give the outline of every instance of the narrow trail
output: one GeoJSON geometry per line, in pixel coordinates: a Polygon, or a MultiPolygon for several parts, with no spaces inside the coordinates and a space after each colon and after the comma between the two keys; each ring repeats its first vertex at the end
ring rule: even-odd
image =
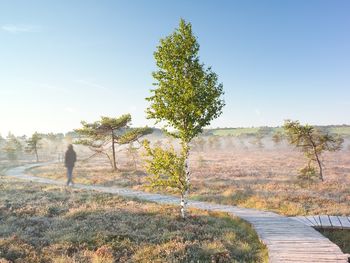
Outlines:
{"type": "MultiPolygon", "coordinates": [[[[195,208],[206,210],[226,212],[231,215],[239,217],[249,222],[253,226],[262,242],[267,246],[269,254],[269,262],[273,263],[278,262],[339,262],[348,263],[348,256],[341,251],[339,247],[310,226],[306,225],[300,221],[270,212],[253,209],[234,207],[236,206],[214,204],[205,202],[195,201],[189,201],[188,206],[195,208]]],[[[131,197],[163,204],[180,204],[179,198],[171,196],[149,193],[123,188],[75,184],[74,188],[115,194],[126,197],[131,197]]],[[[31,164],[8,169],[4,175],[38,183],[60,185],[65,185],[65,182],[51,179],[27,175],[25,170],[39,166],[46,165],[47,163],[31,164]]]]}

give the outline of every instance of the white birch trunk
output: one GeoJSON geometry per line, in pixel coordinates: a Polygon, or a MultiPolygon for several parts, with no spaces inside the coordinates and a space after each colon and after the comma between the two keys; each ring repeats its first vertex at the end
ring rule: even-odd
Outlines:
{"type": "Polygon", "coordinates": [[[185,219],[187,215],[187,201],[189,191],[190,181],[190,177],[189,160],[189,149],[187,145],[186,144],[185,156],[186,154],[185,159],[185,180],[186,188],[181,195],[181,215],[183,219],[185,219]]]}

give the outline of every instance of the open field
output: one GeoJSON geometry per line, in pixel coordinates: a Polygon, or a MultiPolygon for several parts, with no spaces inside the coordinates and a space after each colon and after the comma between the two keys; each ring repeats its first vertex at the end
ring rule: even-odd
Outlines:
{"type": "MultiPolygon", "coordinates": [[[[227,204],[273,211],[287,216],[321,214],[348,215],[350,210],[350,155],[348,151],[343,151],[325,155],[325,183],[316,180],[310,183],[299,181],[297,172],[305,163],[303,155],[299,152],[284,148],[272,150],[266,149],[252,149],[244,150],[235,148],[231,150],[219,151],[193,152],[191,155],[192,181],[191,198],[199,200],[211,201],[216,203],[227,204]]],[[[142,170],[142,165],[139,161],[136,171],[133,163],[127,155],[119,154],[119,172],[112,172],[107,161],[103,159],[93,159],[85,163],[78,163],[75,172],[75,182],[91,184],[112,185],[147,190],[147,176],[142,170]]],[[[33,174],[46,177],[65,180],[65,170],[62,164],[55,164],[31,170],[33,174]]]]}
{"type": "MultiPolygon", "coordinates": [[[[211,202],[272,211],[288,216],[303,215],[349,215],[350,207],[350,154],[347,148],[339,152],[327,154],[323,156],[325,167],[325,183],[315,180],[310,183],[298,179],[298,170],[305,165],[304,156],[299,152],[283,145],[277,147],[265,142],[265,148],[259,148],[246,140],[241,145],[236,141],[233,147],[222,147],[228,143],[218,143],[220,150],[208,145],[201,150],[196,149],[191,153],[192,185],[190,198],[211,202]]],[[[75,172],[75,181],[88,184],[113,185],[148,191],[155,191],[147,187],[147,176],[143,170],[141,158],[137,158],[136,164],[125,151],[118,154],[118,162],[119,172],[113,172],[110,167],[108,161],[102,158],[92,159],[87,162],[78,162],[75,172]]],[[[62,163],[34,169],[30,171],[35,175],[65,180],[65,170],[62,163]]],[[[347,237],[348,231],[323,231],[324,235],[340,246],[345,253],[349,253],[350,245],[347,237]]],[[[158,190],[169,193],[169,189],[158,190]]]]}
{"type": "Polygon", "coordinates": [[[172,206],[153,204],[106,194],[88,192],[53,186],[41,185],[35,185],[18,181],[14,179],[0,177],[1,196],[0,201],[0,217],[2,223],[0,227],[0,258],[5,262],[63,262],[175,262],[179,261],[186,262],[265,262],[267,257],[266,249],[259,241],[255,233],[249,225],[240,219],[230,217],[222,213],[211,213],[198,210],[192,211],[193,215],[186,222],[179,218],[177,209],[172,206]]]}

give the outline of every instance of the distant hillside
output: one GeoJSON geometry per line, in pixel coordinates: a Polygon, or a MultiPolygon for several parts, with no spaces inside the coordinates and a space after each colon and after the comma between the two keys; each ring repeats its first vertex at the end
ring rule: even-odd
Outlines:
{"type": "MultiPolygon", "coordinates": [[[[246,135],[244,136],[255,135],[261,128],[265,129],[269,129],[272,131],[269,133],[273,133],[277,131],[282,131],[282,127],[252,127],[250,128],[226,128],[208,129],[203,132],[203,135],[230,136],[241,136],[246,135]]],[[[350,125],[330,125],[326,126],[317,126],[317,128],[330,133],[335,134],[346,137],[350,137],[350,125]]]]}

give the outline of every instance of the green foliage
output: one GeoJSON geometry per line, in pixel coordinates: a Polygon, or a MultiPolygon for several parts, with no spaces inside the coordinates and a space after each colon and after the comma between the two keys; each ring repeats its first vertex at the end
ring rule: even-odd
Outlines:
{"type": "Polygon", "coordinates": [[[294,121],[286,120],[283,127],[285,131],[287,138],[288,142],[301,150],[309,161],[309,162],[316,162],[319,167],[319,176],[322,181],[323,179],[322,166],[322,162],[320,158],[324,151],[337,151],[341,149],[343,141],[344,141],[341,137],[328,134],[321,131],[312,126],[308,125],[301,125],[298,121],[294,121]]]}
{"type": "Polygon", "coordinates": [[[111,142],[113,137],[114,142],[118,144],[126,144],[137,141],[141,137],[152,132],[150,128],[130,128],[129,126],[131,122],[131,114],[125,114],[120,117],[116,118],[105,117],[101,117],[101,120],[97,121],[93,123],[88,123],[84,121],[81,122],[83,127],[79,129],[74,130],[80,135],[80,139],[74,143],[85,145],[96,148],[102,147],[111,142]]]}
{"type": "Polygon", "coordinates": [[[205,126],[209,125],[212,120],[221,115],[224,102],[221,97],[223,93],[223,85],[218,83],[218,77],[210,68],[206,68],[199,61],[198,50],[199,52],[199,45],[196,38],[193,34],[191,24],[181,19],[178,29],[171,35],[161,40],[154,55],[158,69],[152,74],[157,83],[154,83],[155,89],[151,90],[152,96],[146,99],[152,103],[147,110],[148,118],[153,118],[160,122],[165,122],[167,127],[173,127],[177,132],[168,132],[174,136],[188,142],[199,134],[205,126]]]}
{"type": "Polygon", "coordinates": [[[255,137],[251,142],[251,143],[257,146],[261,149],[262,148],[264,148],[264,145],[262,140],[272,132],[273,128],[267,127],[261,127],[256,131],[255,136],[255,137]]]}
{"type": "Polygon", "coordinates": [[[154,84],[155,88],[151,90],[152,96],[145,99],[151,103],[147,110],[147,117],[155,119],[157,123],[164,123],[166,132],[172,136],[180,139],[182,148],[180,157],[172,150],[163,150],[159,148],[152,150],[148,147],[148,153],[150,157],[155,159],[150,167],[153,175],[159,179],[159,184],[177,188],[181,186],[181,207],[182,216],[185,217],[186,203],[186,197],[190,183],[190,173],[188,165],[188,157],[190,148],[189,144],[193,138],[203,131],[203,127],[209,125],[211,121],[221,115],[224,102],[221,97],[223,94],[223,85],[218,83],[218,76],[210,68],[205,68],[203,64],[199,62],[199,45],[196,38],[193,34],[191,24],[181,19],[179,26],[172,34],[165,38],[160,40],[160,44],[154,54],[158,70],[153,72],[153,76],[156,81],[154,84]],[[164,162],[168,167],[158,164],[164,162]],[[161,174],[166,175],[165,178],[160,177],[161,174]],[[167,173],[166,169],[171,169],[167,173]],[[171,132],[168,128],[172,128],[171,132]]]}
{"type": "Polygon", "coordinates": [[[284,139],[284,135],[282,131],[277,130],[277,131],[274,132],[272,136],[272,139],[275,144],[275,145],[279,145],[283,140],[284,139]]]}
{"type": "Polygon", "coordinates": [[[187,190],[189,186],[186,182],[184,165],[184,161],[185,157],[182,155],[178,155],[173,148],[174,147],[169,147],[169,149],[164,149],[159,146],[152,147],[151,149],[149,141],[144,141],[144,147],[146,150],[146,154],[148,158],[146,160],[146,170],[151,176],[149,177],[150,185],[155,188],[165,188],[169,187],[175,189],[180,193],[182,193],[187,190]]]}
{"type": "Polygon", "coordinates": [[[9,160],[13,161],[17,160],[18,156],[22,151],[23,148],[21,143],[19,139],[15,137],[12,133],[9,133],[6,139],[6,142],[3,148],[4,152],[6,153],[9,160]]]}
{"type": "Polygon", "coordinates": [[[308,165],[299,170],[299,174],[298,178],[303,181],[308,181],[309,185],[311,182],[316,176],[317,178],[317,172],[315,166],[313,166],[310,164],[308,164],[308,165]]]}
{"type": "Polygon", "coordinates": [[[27,141],[27,144],[26,151],[30,153],[35,153],[36,158],[37,162],[39,161],[38,154],[39,142],[42,138],[42,137],[39,133],[35,132],[27,141]]]}
{"type": "Polygon", "coordinates": [[[129,126],[131,122],[131,114],[126,114],[117,118],[113,118],[101,116],[101,120],[92,123],[88,123],[83,120],[81,123],[83,127],[74,131],[80,136],[80,139],[75,142],[77,144],[81,144],[89,147],[93,151],[97,154],[103,154],[107,156],[111,162],[112,167],[116,170],[115,144],[119,145],[128,144],[137,141],[143,136],[152,132],[151,128],[130,128],[129,126]],[[112,150],[113,154],[114,155],[110,156],[109,150],[112,150]]]}

